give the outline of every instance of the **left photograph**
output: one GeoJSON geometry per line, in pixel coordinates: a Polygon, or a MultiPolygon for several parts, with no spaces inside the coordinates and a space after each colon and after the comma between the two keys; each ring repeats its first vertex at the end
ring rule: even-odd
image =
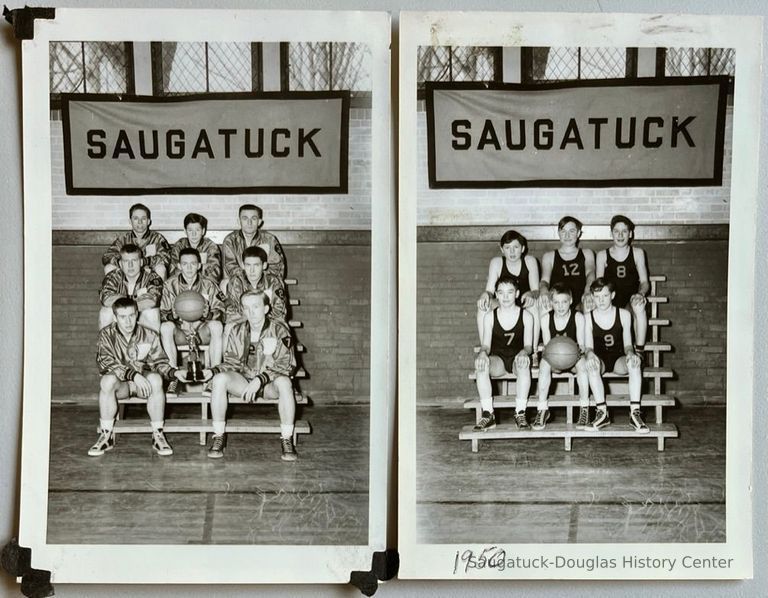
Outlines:
{"type": "MultiPolygon", "coordinates": [[[[47,243],[51,261],[36,260],[27,287],[28,306],[47,295],[50,322],[27,322],[27,355],[49,353],[50,369],[27,370],[25,416],[31,411],[29,385],[47,382],[51,397],[45,415],[49,446],[44,501],[31,507],[45,513],[45,546],[77,545],[89,551],[103,547],[198,546],[202,560],[210,557],[209,546],[249,546],[279,563],[255,580],[282,580],[279,546],[305,547],[309,566],[303,573],[286,573],[292,580],[311,579],[314,564],[325,581],[334,546],[384,549],[388,425],[372,432],[372,417],[389,421],[388,298],[380,294],[394,274],[385,251],[372,252],[372,236],[388,244],[389,190],[374,182],[390,163],[375,115],[389,117],[388,58],[376,34],[385,17],[332,22],[324,13],[244,14],[266,33],[245,41],[237,18],[229,31],[170,41],[168,34],[151,39],[49,39],[45,48],[49,138],[49,169],[50,203],[46,209],[26,196],[27,226],[37,230],[35,245],[47,243]],[[276,33],[315,17],[313,31],[299,41],[276,33]],[[344,30],[367,27],[372,40],[360,42],[344,30]]],[[[360,550],[360,568],[369,568],[371,551],[360,550]]],[[[29,471],[30,448],[24,448],[25,471],[29,471]]]]}

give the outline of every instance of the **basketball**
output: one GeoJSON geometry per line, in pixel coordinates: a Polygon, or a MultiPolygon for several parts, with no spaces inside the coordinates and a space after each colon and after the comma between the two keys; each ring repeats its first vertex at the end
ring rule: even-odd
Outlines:
{"type": "Polygon", "coordinates": [[[193,322],[198,320],[203,316],[206,301],[202,295],[195,291],[183,291],[177,295],[174,305],[174,309],[180,318],[188,322],[193,322]]]}
{"type": "Polygon", "coordinates": [[[578,345],[571,338],[564,336],[554,336],[546,346],[543,352],[543,357],[551,366],[554,370],[561,371],[566,371],[571,369],[579,359],[580,353],[578,345]]]}

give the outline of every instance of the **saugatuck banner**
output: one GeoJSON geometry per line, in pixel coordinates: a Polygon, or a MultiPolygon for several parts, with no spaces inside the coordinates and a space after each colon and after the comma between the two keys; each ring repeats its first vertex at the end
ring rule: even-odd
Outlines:
{"type": "Polygon", "coordinates": [[[427,114],[429,183],[431,188],[579,187],[636,186],[690,186],[721,185],[728,77],[682,78],[587,81],[537,85],[519,84],[431,83],[425,85],[427,114]]]}
{"type": "Polygon", "coordinates": [[[70,94],[62,97],[66,189],[68,194],[83,195],[101,194],[122,195],[188,193],[217,194],[258,192],[291,193],[347,193],[349,91],[240,94],[216,94],[167,98],[70,94]]]}

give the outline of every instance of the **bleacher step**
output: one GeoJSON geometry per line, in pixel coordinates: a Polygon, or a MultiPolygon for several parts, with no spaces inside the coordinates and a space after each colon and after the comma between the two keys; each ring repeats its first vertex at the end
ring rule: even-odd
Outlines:
{"type": "MultiPolygon", "coordinates": [[[[646,394],[641,396],[641,407],[648,407],[662,406],[669,407],[675,406],[675,399],[670,395],[660,395],[646,394]]],[[[548,407],[579,407],[579,395],[551,395],[548,400],[548,407]]],[[[606,395],[606,402],[609,407],[628,407],[630,403],[628,395],[606,395]]],[[[493,396],[494,408],[512,408],[516,406],[515,398],[507,395],[493,396]]],[[[476,409],[481,406],[478,398],[464,400],[463,406],[467,409],[476,409]]],[[[535,408],[537,399],[533,394],[528,400],[528,408],[535,408]]],[[[594,398],[590,396],[590,406],[595,407],[594,398]]]]}
{"type": "MultiPolygon", "coordinates": [[[[674,373],[671,369],[656,367],[648,367],[642,369],[643,378],[670,378],[674,377],[674,373]]],[[[554,373],[553,371],[552,376],[553,379],[563,379],[574,378],[575,374],[568,372],[554,373]]],[[[612,379],[627,378],[628,376],[611,372],[603,374],[603,379],[612,379]]],[[[493,380],[516,380],[516,375],[512,373],[508,373],[501,376],[492,377],[493,380]]],[[[535,368],[531,370],[532,378],[537,379],[539,370],[535,368]]],[[[471,372],[468,376],[471,380],[476,380],[475,372],[471,372]]]]}
{"type": "Polygon", "coordinates": [[[669,423],[656,424],[648,422],[649,433],[644,434],[636,431],[628,424],[612,424],[599,430],[589,429],[577,429],[575,424],[559,423],[549,423],[544,430],[536,430],[530,429],[520,430],[514,423],[508,424],[499,424],[495,428],[484,431],[474,431],[473,425],[464,425],[459,436],[460,440],[490,440],[512,438],[526,438],[603,437],[674,438],[678,437],[678,431],[676,425],[669,423]]]}
{"type": "MultiPolygon", "coordinates": [[[[248,419],[234,418],[227,421],[226,430],[229,433],[280,433],[280,419],[248,419]]],[[[176,433],[209,432],[213,431],[211,420],[190,419],[166,419],[164,425],[164,431],[169,434],[176,433]]],[[[151,433],[152,429],[148,420],[119,420],[115,422],[115,433],[151,433]]],[[[294,430],[296,434],[307,434],[311,432],[310,424],[303,420],[296,420],[294,430]]]]}

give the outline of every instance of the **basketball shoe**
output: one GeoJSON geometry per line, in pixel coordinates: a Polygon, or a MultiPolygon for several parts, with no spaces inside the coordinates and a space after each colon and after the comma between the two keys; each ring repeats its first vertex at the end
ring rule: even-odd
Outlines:
{"type": "Polygon", "coordinates": [[[515,416],[515,422],[518,429],[529,429],[530,426],[526,418],[526,415],[524,411],[520,412],[517,412],[515,416]]]}
{"type": "Polygon", "coordinates": [[[101,456],[105,452],[113,449],[115,445],[114,434],[114,430],[101,430],[98,440],[96,442],[88,451],[88,456],[101,456]]]}
{"type": "Polygon", "coordinates": [[[542,410],[537,410],[537,412],[533,423],[531,427],[534,430],[541,430],[545,429],[546,424],[551,418],[551,412],[547,409],[542,410]]]}
{"type": "Polygon", "coordinates": [[[650,432],[649,428],[645,423],[642,417],[641,413],[639,409],[635,409],[631,411],[630,418],[630,423],[634,430],[642,434],[646,434],[650,432]]]}
{"type": "Polygon", "coordinates": [[[473,429],[475,431],[485,431],[496,427],[496,422],[495,417],[493,412],[483,411],[481,419],[476,424],[473,429]]]}
{"type": "Polygon", "coordinates": [[[214,435],[210,446],[206,455],[210,458],[222,458],[224,455],[225,435],[214,435]]]}
{"type": "Polygon", "coordinates": [[[595,418],[592,422],[592,428],[598,430],[610,424],[610,417],[608,413],[607,407],[598,407],[595,414],[595,418]]]}
{"type": "Polygon", "coordinates": [[[297,454],[293,442],[292,438],[281,438],[281,459],[284,461],[297,461],[297,454]]]}

